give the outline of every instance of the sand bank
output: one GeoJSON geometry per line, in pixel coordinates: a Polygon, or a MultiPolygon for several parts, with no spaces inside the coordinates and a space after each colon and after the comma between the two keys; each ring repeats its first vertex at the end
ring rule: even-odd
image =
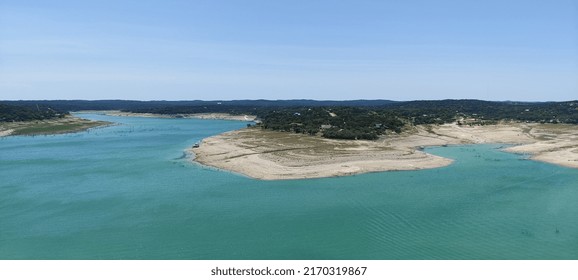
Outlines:
{"type": "Polygon", "coordinates": [[[195,154],[195,161],[202,164],[236,172],[255,178],[267,180],[313,178],[350,175],[371,172],[398,170],[411,170],[442,167],[451,164],[452,160],[421,152],[420,148],[427,146],[480,143],[505,143],[522,145],[507,149],[508,151],[530,153],[534,159],[578,168],[578,127],[561,125],[521,124],[519,123],[487,126],[460,126],[453,124],[437,126],[420,126],[400,134],[387,135],[376,141],[354,141],[334,140],[304,135],[263,130],[256,128],[250,128],[229,132],[204,139],[199,148],[191,149],[195,154]]]}
{"type": "Polygon", "coordinates": [[[8,136],[12,134],[14,131],[14,129],[10,129],[2,130],[0,127],[0,137],[8,136]]]}
{"type": "Polygon", "coordinates": [[[537,140],[524,145],[513,146],[504,150],[515,153],[529,154],[531,159],[560,165],[574,168],[578,168],[578,126],[566,125],[544,125],[540,126],[535,126],[531,128],[530,134],[537,140]]]}
{"type": "MultiPolygon", "coordinates": [[[[142,113],[137,113],[117,111],[99,111],[104,114],[114,116],[137,117],[163,118],[186,118],[209,119],[227,120],[246,121],[254,121],[256,118],[256,116],[250,115],[235,115],[224,113],[209,113],[187,114],[164,114],[142,113]]],[[[85,112],[92,112],[90,111],[82,111],[85,112]]],[[[100,112],[98,111],[91,111],[94,112],[100,112]]]]}

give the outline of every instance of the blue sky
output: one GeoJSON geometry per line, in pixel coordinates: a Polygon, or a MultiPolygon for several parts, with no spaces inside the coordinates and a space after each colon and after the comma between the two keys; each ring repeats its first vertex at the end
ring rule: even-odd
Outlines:
{"type": "Polygon", "coordinates": [[[315,0],[159,1],[53,1],[0,0],[0,99],[130,99],[147,100],[292,99],[297,98],[343,100],[354,99],[387,99],[398,100],[468,98],[491,100],[556,101],[578,99],[578,0],[424,1],[315,0]]]}

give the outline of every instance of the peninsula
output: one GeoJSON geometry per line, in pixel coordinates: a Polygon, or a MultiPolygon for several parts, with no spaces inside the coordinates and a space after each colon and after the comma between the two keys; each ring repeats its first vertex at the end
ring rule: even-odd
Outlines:
{"type": "Polygon", "coordinates": [[[256,126],[211,137],[203,140],[199,147],[192,150],[198,163],[244,174],[250,177],[267,180],[329,177],[390,170],[410,170],[441,167],[451,164],[452,160],[425,153],[423,147],[434,146],[485,143],[499,143],[515,145],[504,150],[509,152],[528,154],[533,159],[578,169],[578,102],[493,102],[477,100],[440,100],[379,103],[368,102],[344,106],[298,106],[261,110],[258,114],[261,120],[256,126]]]}
{"type": "Polygon", "coordinates": [[[265,130],[258,128],[247,128],[222,134],[204,139],[199,148],[188,150],[196,155],[194,160],[202,164],[243,174],[256,179],[271,180],[313,178],[340,176],[382,171],[423,169],[441,167],[451,164],[452,160],[422,152],[422,147],[449,145],[487,143],[517,144],[504,150],[509,152],[530,154],[532,159],[574,168],[578,168],[578,127],[574,125],[549,124],[501,123],[496,125],[478,126],[462,126],[455,124],[431,125],[419,125],[408,131],[371,141],[367,140],[338,140],[300,134],[295,134],[265,130]]]}
{"type": "Polygon", "coordinates": [[[49,107],[36,105],[32,107],[24,106],[17,106],[0,104],[0,137],[15,135],[41,135],[71,133],[82,131],[95,127],[112,124],[109,122],[89,120],[75,117],[64,111],[55,110],[49,107]]]}

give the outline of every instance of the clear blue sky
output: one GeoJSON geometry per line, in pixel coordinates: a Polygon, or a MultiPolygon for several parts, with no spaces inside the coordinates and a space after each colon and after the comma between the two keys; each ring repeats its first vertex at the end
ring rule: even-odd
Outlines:
{"type": "Polygon", "coordinates": [[[489,100],[523,100],[534,101],[578,99],[578,0],[527,0],[437,1],[302,0],[114,1],[53,0],[49,1],[0,0],[0,99],[130,99],[147,100],[288,99],[301,98],[343,100],[350,99],[389,99],[396,100],[470,98],[489,100]]]}

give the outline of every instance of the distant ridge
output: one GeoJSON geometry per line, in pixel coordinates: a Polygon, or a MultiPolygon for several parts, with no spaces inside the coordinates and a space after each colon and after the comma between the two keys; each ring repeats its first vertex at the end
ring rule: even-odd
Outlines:
{"type": "Polygon", "coordinates": [[[259,99],[255,100],[245,99],[239,100],[210,100],[212,101],[198,100],[166,101],[161,100],[149,101],[123,100],[30,100],[8,101],[0,101],[0,103],[11,105],[31,107],[36,105],[49,107],[56,110],[65,111],[96,110],[133,110],[156,109],[170,107],[196,107],[201,106],[216,107],[218,105],[223,108],[228,107],[314,107],[326,106],[328,107],[339,106],[364,107],[404,107],[409,106],[413,107],[444,106],[495,105],[499,104],[504,105],[538,105],[578,103],[578,100],[561,102],[534,102],[512,101],[488,101],[472,99],[419,100],[411,101],[397,101],[380,99],[368,100],[364,99],[350,100],[319,100],[303,99],[271,100],[259,99]]]}
{"type": "Polygon", "coordinates": [[[8,101],[0,101],[0,103],[21,106],[33,106],[40,105],[50,107],[54,109],[66,111],[95,110],[125,110],[152,109],[168,107],[180,107],[215,106],[220,105],[223,107],[231,106],[238,107],[276,107],[333,106],[372,107],[383,106],[399,102],[388,100],[349,100],[345,101],[323,100],[296,99],[292,100],[269,100],[259,99],[257,100],[218,100],[206,101],[202,100],[164,101],[146,101],[124,100],[30,100],[8,101]]]}

